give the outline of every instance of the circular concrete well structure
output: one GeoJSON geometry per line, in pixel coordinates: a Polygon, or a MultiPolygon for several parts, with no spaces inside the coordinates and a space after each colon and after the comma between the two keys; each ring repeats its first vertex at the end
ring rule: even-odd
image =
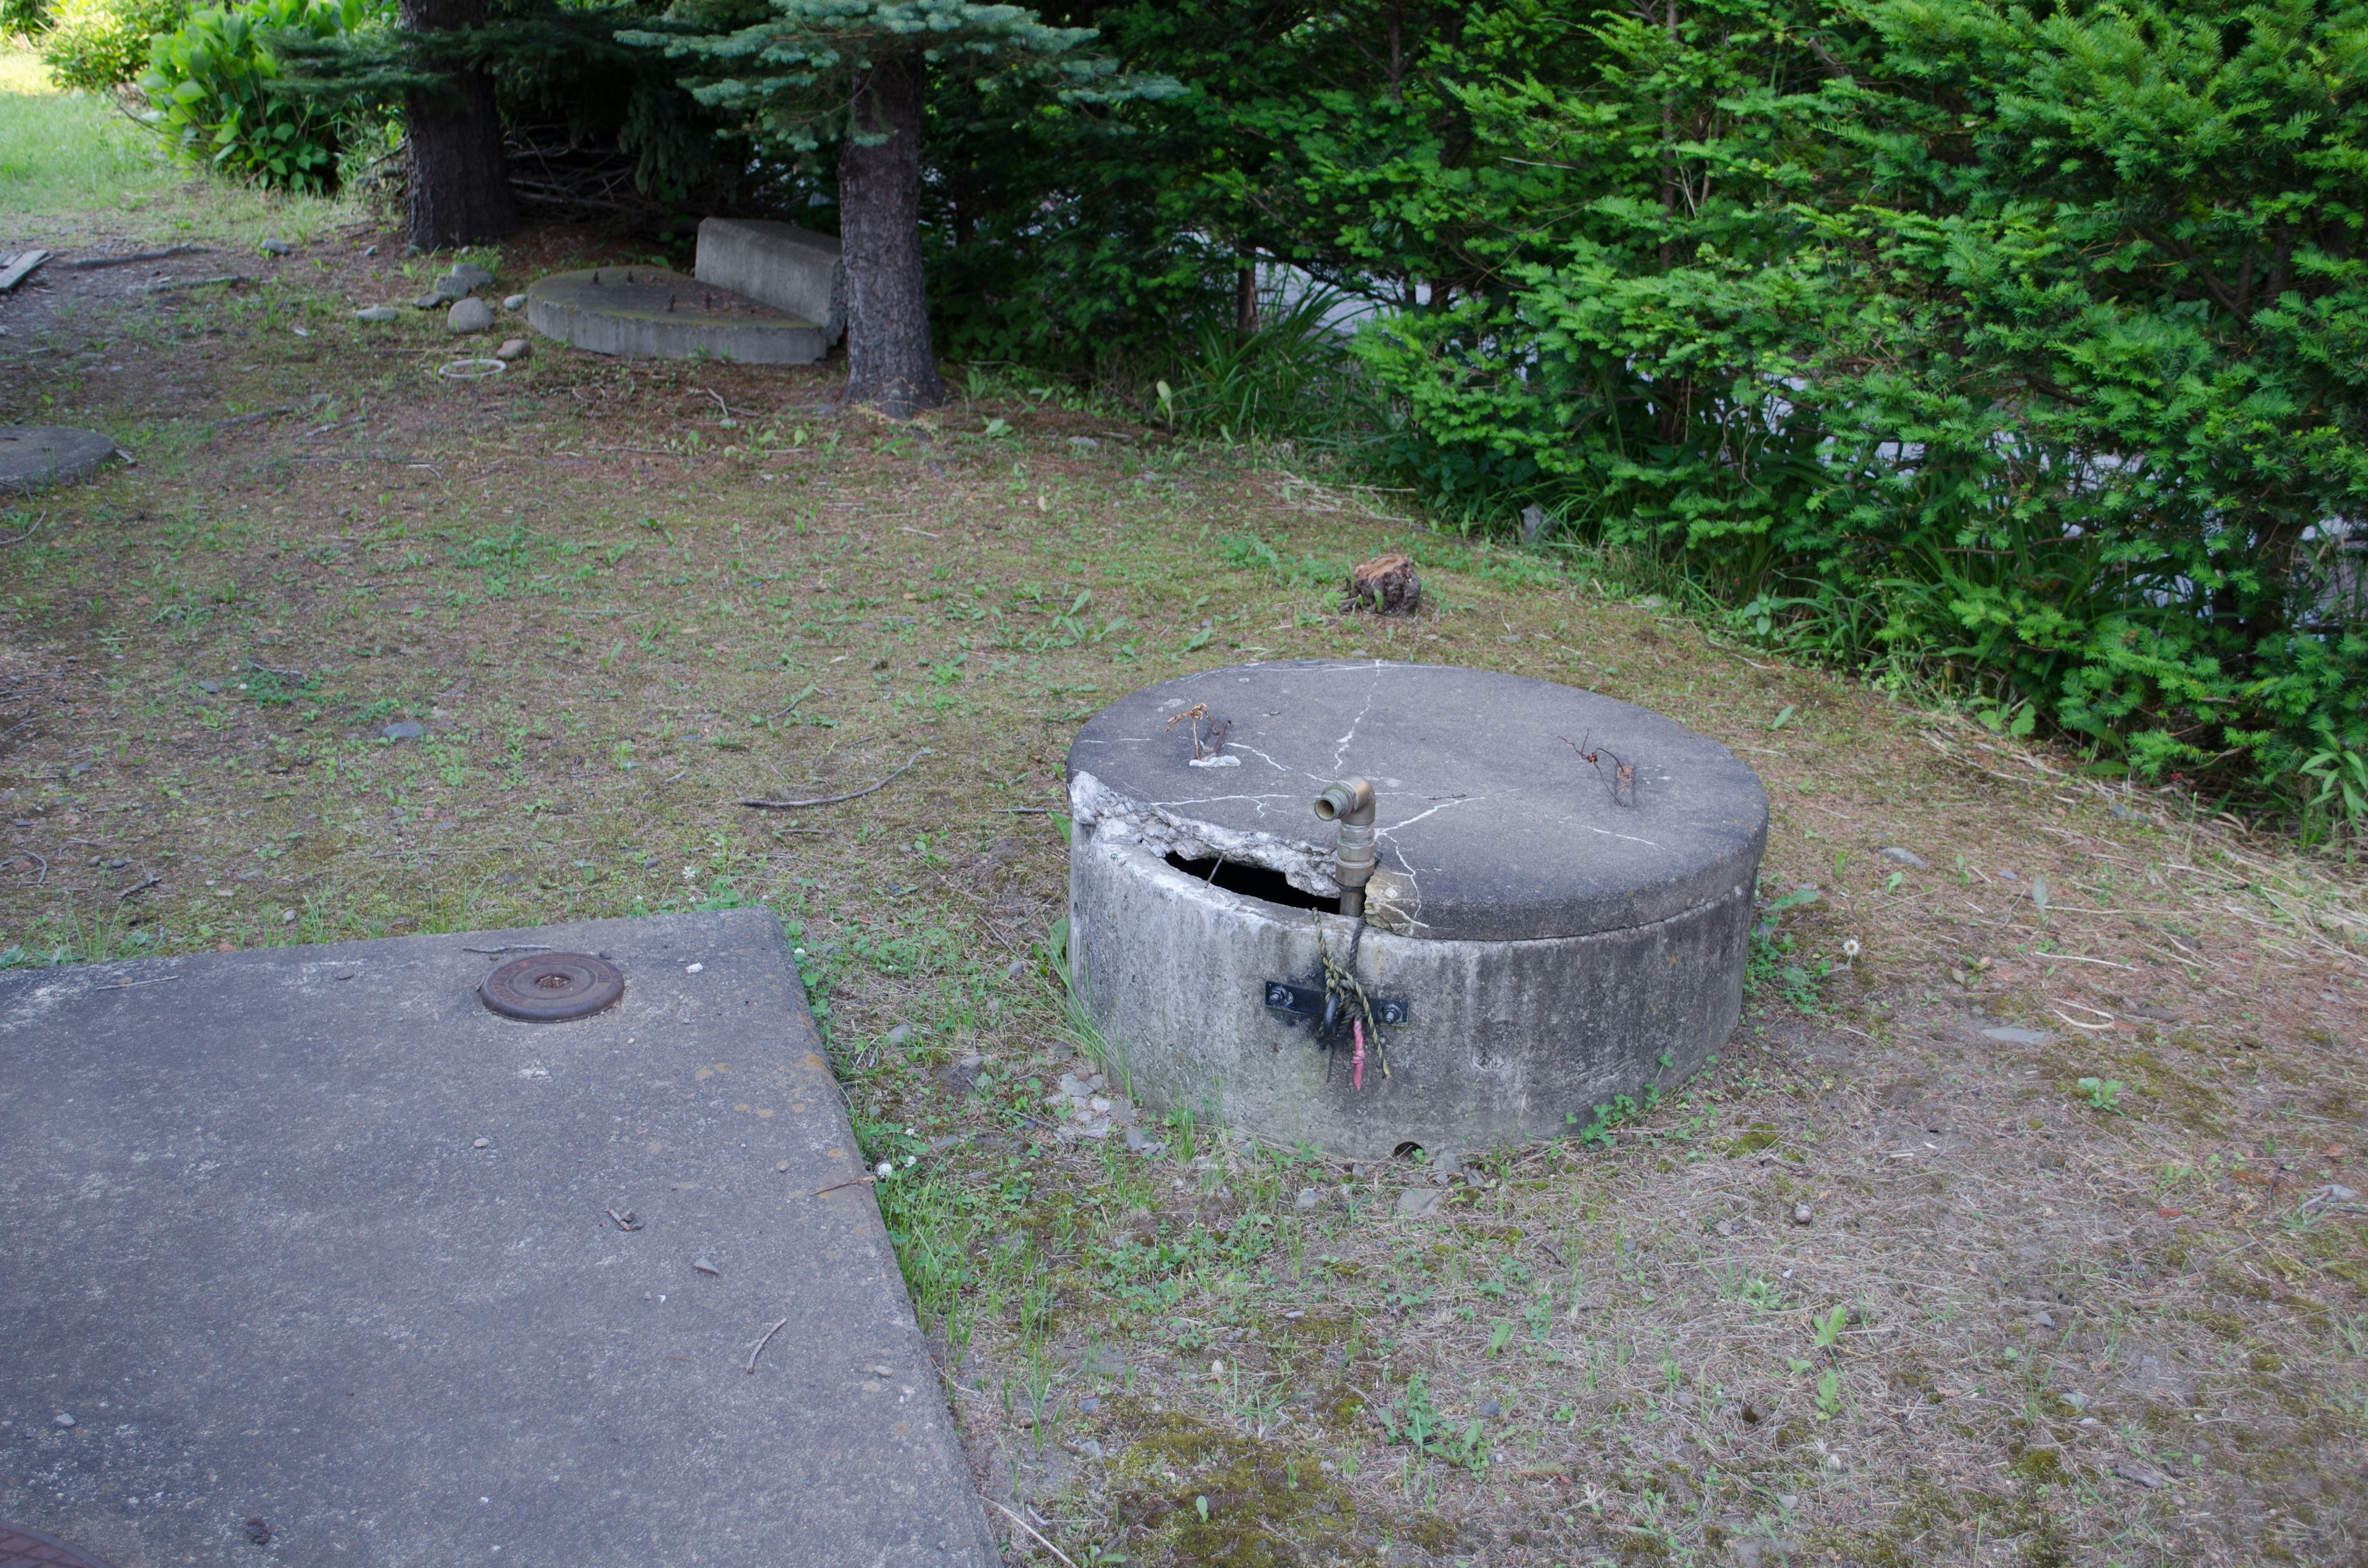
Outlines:
{"type": "Polygon", "coordinates": [[[821,360],[825,350],[824,328],[741,296],[731,290],[666,270],[643,267],[614,267],[549,275],[528,287],[527,320],[534,331],[590,351],[616,356],[677,359],[701,357],[754,364],[806,364],[821,360]]]}
{"type": "Polygon", "coordinates": [[[1357,1159],[1388,1158],[1412,1144],[1438,1157],[1574,1131],[1617,1096],[1675,1085],[1721,1047],[1739,1017],[1752,893],[1766,839],[1767,799],[1754,773],[1725,748],[1644,709],[1545,681],[1450,667],[1360,661],[1278,663],[1227,668],[1162,684],[1116,702],[1087,722],[1071,748],[1070,963],[1082,1003],[1135,1096],[1160,1110],[1185,1108],[1271,1141],[1357,1159]]]}

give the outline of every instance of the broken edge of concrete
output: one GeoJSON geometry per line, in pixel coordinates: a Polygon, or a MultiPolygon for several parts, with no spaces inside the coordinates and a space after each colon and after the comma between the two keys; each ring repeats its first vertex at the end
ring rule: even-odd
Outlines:
{"type": "Polygon", "coordinates": [[[835,347],[842,337],[846,324],[845,272],[839,239],[777,221],[708,218],[699,226],[695,267],[697,280],[730,290],[785,313],[821,324],[825,347],[835,347]]]}

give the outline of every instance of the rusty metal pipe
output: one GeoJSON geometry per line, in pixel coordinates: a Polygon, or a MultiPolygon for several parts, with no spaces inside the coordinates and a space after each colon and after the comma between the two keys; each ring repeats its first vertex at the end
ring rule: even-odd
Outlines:
{"type": "Polygon", "coordinates": [[[1328,785],[1314,804],[1320,820],[1338,822],[1339,831],[1336,847],[1336,880],[1340,889],[1340,913],[1353,918],[1362,918],[1366,886],[1375,869],[1374,794],[1369,779],[1354,778],[1328,785]]]}

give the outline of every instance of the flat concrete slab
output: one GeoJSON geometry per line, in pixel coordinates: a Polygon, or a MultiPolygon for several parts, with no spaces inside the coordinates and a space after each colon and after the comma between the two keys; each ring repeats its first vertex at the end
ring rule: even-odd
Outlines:
{"type": "Polygon", "coordinates": [[[84,478],[113,460],[117,449],[115,440],[103,433],[74,427],[19,426],[0,426],[0,492],[33,490],[84,478]]]}
{"type": "Polygon", "coordinates": [[[64,1540],[117,1568],[222,1562],[381,1565],[977,1565],[998,1560],[868,1185],[842,1106],[774,916],[756,910],[47,970],[0,983],[0,1518],[64,1540]],[[473,988],[531,945],[606,956],[625,974],[623,998],[592,1017],[532,1024],[495,1015],[473,988]]]}
{"type": "Polygon", "coordinates": [[[701,357],[753,364],[805,364],[821,360],[825,351],[823,330],[813,322],[791,317],[724,288],[667,270],[645,267],[605,267],[546,276],[528,287],[527,320],[535,331],[589,351],[618,356],[677,359],[701,357]]]}

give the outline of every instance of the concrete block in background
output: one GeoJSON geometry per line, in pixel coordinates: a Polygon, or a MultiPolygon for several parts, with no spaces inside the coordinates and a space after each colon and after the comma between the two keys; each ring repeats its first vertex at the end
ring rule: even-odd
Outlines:
{"type": "Polygon", "coordinates": [[[694,273],[699,281],[724,288],[821,327],[825,346],[836,346],[843,335],[846,320],[844,273],[839,239],[775,221],[710,218],[700,223],[694,273]]]}

